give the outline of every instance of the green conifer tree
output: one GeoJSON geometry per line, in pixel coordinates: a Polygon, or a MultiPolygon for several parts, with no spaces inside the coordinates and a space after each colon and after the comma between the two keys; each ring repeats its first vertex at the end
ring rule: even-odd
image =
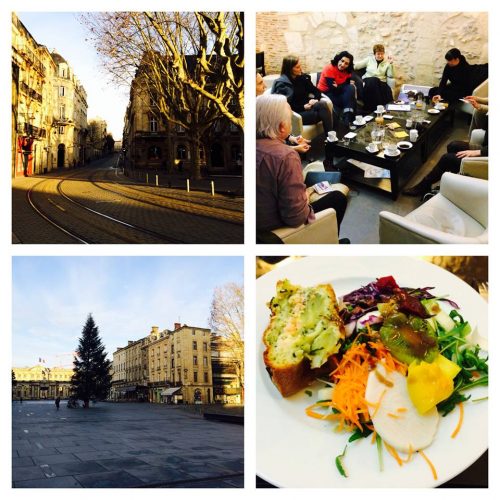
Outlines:
{"type": "Polygon", "coordinates": [[[77,355],[74,360],[74,372],[72,378],[72,389],[74,396],[79,399],[83,400],[85,409],[89,407],[89,401],[92,399],[105,399],[108,395],[111,384],[111,376],[110,372],[111,362],[107,358],[107,353],[99,335],[99,331],[90,313],[82,331],[77,350],[77,355]]]}

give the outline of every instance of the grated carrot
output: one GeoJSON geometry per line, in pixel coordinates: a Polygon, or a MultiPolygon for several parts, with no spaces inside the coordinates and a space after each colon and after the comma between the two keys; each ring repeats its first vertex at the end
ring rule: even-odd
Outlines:
{"type": "Polygon", "coordinates": [[[394,419],[399,419],[402,418],[398,415],[391,413],[387,413],[387,416],[394,419]]]}
{"type": "Polygon", "coordinates": [[[397,408],[396,412],[397,411],[398,412],[407,412],[408,410],[407,408],[401,407],[402,408],[397,408]]]}
{"type": "Polygon", "coordinates": [[[417,452],[422,456],[429,466],[431,470],[434,480],[437,480],[438,478],[436,470],[434,466],[430,460],[424,453],[421,449],[417,452]]]}
{"type": "Polygon", "coordinates": [[[459,432],[461,428],[463,421],[464,414],[463,403],[461,402],[458,403],[459,411],[459,420],[457,425],[455,429],[451,435],[451,438],[455,438],[456,436],[459,432]]]}
{"type": "Polygon", "coordinates": [[[390,445],[386,442],[384,440],[384,444],[389,453],[397,462],[399,466],[402,466],[403,465],[403,461],[402,460],[399,456],[395,448],[390,445]]]}
{"type": "Polygon", "coordinates": [[[404,463],[408,463],[413,455],[413,449],[411,445],[412,444],[410,444],[408,452],[407,458],[403,460],[404,463]]]}
{"type": "Polygon", "coordinates": [[[349,429],[347,430],[363,429],[363,425],[371,420],[367,406],[375,406],[375,414],[381,402],[371,403],[366,401],[365,394],[368,377],[375,364],[379,362],[383,363],[389,373],[396,370],[405,374],[407,369],[406,365],[395,360],[380,341],[371,341],[367,343],[354,343],[344,355],[330,375],[335,384],[335,388],[332,397],[332,405],[338,412],[333,418],[338,420],[337,430],[349,429]]]}

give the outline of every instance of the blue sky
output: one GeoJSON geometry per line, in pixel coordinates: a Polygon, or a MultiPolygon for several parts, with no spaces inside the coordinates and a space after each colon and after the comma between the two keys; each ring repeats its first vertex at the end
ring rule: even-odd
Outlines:
{"type": "Polygon", "coordinates": [[[116,348],[125,345],[128,340],[136,340],[149,334],[153,325],[163,329],[173,329],[174,322],[207,328],[211,301],[214,288],[228,282],[243,283],[243,257],[13,257],[13,312],[12,316],[13,334],[12,344],[13,354],[13,366],[28,366],[37,364],[39,358],[45,359],[47,366],[70,363],[70,355],[63,358],[55,357],[75,350],[88,314],[92,313],[110,358],[116,348]]]}
{"type": "Polygon", "coordinates": [[[121,140],[123,129],[123,122],[129,94],[129,89],[116,87],[112,85],[102,69],[96,52],[92,44],[85,41],[87,35],[84,28],[77,19],[77,13],[67,12],[17,12],[18,16],[38,43],[47,46],[50,52],[54,49],[65,58],[84,87],[88,96],[88,118],[100,117],[107,121],[108,129],[113,135],[115,140],[121,140]]]}

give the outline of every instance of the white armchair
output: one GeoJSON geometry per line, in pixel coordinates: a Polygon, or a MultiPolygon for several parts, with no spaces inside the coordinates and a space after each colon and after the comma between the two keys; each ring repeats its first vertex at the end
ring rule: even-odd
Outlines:
{"type": "Polygon", "coordinates": [[[329,208],[315,214],[315,221],[309,224],[304,224],[296,228],[290,227],[283,227],[270,231],[281,240],[284,244],[339,244],[336,213],[333,208],[329,208]]]}
{"type": "Polygon", "coordinates": [[[379,231],[380,243],[412,244],[417,243],[488,243],[488,181],[447,172],[441,177],[440,192],[406,216],[401,216],[390,212],[382,211],[379,215],[379,231]]]}

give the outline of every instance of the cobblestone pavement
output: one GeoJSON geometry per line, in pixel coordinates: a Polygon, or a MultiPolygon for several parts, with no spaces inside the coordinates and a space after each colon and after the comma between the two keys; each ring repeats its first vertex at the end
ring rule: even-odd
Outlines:
{"type": "MultiPolygon", "coordinates": [[[[33,195],[35,202],[48,217],[70,233],[90,243],[243,243],[243,198],[216,192],[214,197],[208,192],[209,180],[194,181],[189,194],[183,189],[167,188],[168,184],[181,184],[184,180],[178,176],[161,177],[156,187],[156,179],[147,185],[143,182],[125,177],[119,169],[111,169],[114,161],[112,156],[86,167],[25,178],[15,178],[12,182],[13,243],[76,243],[75,238],[50,224],[34,211],[27,201],[27,191],[36,185],[33,195]],[[88,207],[90,211],[74,204],[57,191],[57,185],[62,178],[65,182],[62,188],[66,195],[88,207]],[[136,228],[117,223],[114,218],[139,227],[136,228]],[[89,175],[100,183],[94,184],[88,182],[89,175]],[[97,213],[104,212],[105,218],[97,213]]],[[[222,192],[230,191],[242,182],[241,178],[225,178],[222,182],[222,192]]]]}
{"type": "Polygon", "coordinates": [[[242,488],[244,466],[243,425],[205,420],[199,411],[187,411],[182,407],[141,403],[99,403],[88,409],[68,409],[64,400],[57,412],[53,401],[27,401],[12,403],[12,485],[19,488],[242,488]]]}

